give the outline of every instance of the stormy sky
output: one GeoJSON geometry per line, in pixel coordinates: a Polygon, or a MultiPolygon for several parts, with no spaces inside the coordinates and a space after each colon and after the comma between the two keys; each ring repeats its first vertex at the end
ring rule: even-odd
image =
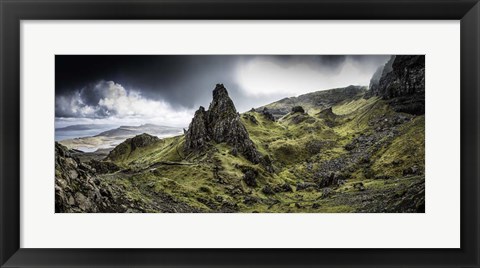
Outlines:
{"type": "Polygon", "coordinates": [[[228,55],[197,55],[193,56],[163,55],[112,55],[108,56],[98,55],[56,55],[55,60],[55,90],[56,94],[55,107],[56,127],[82,123],[107,123],[121,125],[137,125],[147,123],[175,126],[187,126],[196,109],[201,105],[207,108],[212,96],[212,91],[216,83],[223,83],[227,89],[237,108],[241,112],[284,98],[315,91],[351,85],[368,85],[370,78],[378,67],[386,63],[390,56],[386,55],[350,55],[280,56],[242,55],[238,56],[228,55]]]}

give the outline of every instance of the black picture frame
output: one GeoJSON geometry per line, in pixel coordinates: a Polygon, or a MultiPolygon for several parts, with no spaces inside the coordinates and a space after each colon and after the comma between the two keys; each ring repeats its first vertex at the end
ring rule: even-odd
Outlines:
{"type": "Polygon", "coordinates": [[[231,1],[207,0],[117,0],[0,0],[1,33],[0,112],[0,180],[1,238],[0,267],[148,267],[272,267],[276,266],[287,267],[352,267],[356,266],[371,267],[480,267],[479,248],[479,137],[480,9],[479,0],[421,0],[417,1],[383,0],[300,0],[235,0],[231,1]],[[20,248],[20,30],[20,20],[89,20],[214,19],[248,19],[367,20],[461,20],[461,249],[245,249],[32,249],[20,248]]]}

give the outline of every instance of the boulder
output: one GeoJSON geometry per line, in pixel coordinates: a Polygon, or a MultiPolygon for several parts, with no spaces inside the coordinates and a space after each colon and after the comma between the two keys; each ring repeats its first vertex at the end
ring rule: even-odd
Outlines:
{"type": "Polygon", "coordinates": [[[354,184],[353,187],[355,189],[359,191],[364,191],[366,189],[362,182],[358,182],[354,184]]]}
{"type": "Polygon", "coordinates": [[[257,178],[258,173],[257,171],[252,169],[249,169],[244,172],[243,180],[247,186],[252,187],[256,187],[257,185],[256,176],[257,178]]]}
{"type": "Polygon", "coordinates": [[[319,184],[319,187],[322,188],[337,185],[338,183],[338,176],[336,176],[336,173],[332,172],[331,172],[329,176],[323,177],[319,184]]]}
{"type": "Polygon", "coordinates": [[[275,193],[288,192],[293,192],[293,190],[291,186],[289,184],[285,183],[284,184],[278,185],[276,185],[273,189],[273,190],[275,193]]]}
{"type": "Polygon", "coordinates": [[[417,175],[421,174],[421,173],[420,169],[416,166],[413,166],[403,170],[403,174],[404,176],[417,175]]]}
{"type": "Polygon", "coordinates": [[[275,117],[274,116],[265,106],[263,110],[262,109],[262,114],[267,120],[271,121],[275,121],[275,117]]]}
{"type": "Polygon", "coordinates": [[[263,187],[261,191],[266,195],[273,195],[276,193],[274,192],[272,187],[268,185],[267,185],[263,187]]]}
{"type": "Polygon", "coordinates": [[[95,170],[97,174],[102,174],[113,173],[120,170],[120,167],[113,163],[108,161],[100,161],[92,159],[93,160],[90,160],[88,164],[95,170]]]}
{"type": "Polygon", "coordinates": [[[292,106],[291,112],[294,113],[303,113],[301,114],[305,113],[305,111],[302,106],[294,106],[293,108],[292,106]]]}

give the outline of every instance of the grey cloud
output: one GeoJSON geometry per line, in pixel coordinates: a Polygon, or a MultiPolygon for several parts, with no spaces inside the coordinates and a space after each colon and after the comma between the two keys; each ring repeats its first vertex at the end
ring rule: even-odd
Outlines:
{"type": "MultiPolygon", "coordinates": [[[[361,73],[363,78],[371,76],[379,65],[383,64],[388,60],[388,56],[368,55],[364,56],[356,55],[274,55],[270,56],[256,55],[204,55],[165,56],[159,55],[114,56],[80,55],[76,56],[58,55],[56,59],[56,117],[98,117],[103,118],[114,115],[118,116],[119,110],[112,110],[97,104],[103,96],[101,90],[94,90],[100,81],[113,81],[128,90],[140,92],[143,99],[158,102],[166,102],[174,109],[196,109],[199,105],[207,106],[211,99],[211,93],[216,83],[224,83],[239,109],[244,110],[264,104],[292,94],[300,94],[309,91],[319,90],[334,84],[329,80],[334,80],[343,86],[348,86],[341,81],[345,77],[336,77],[348,62],[356,68],[353,72],[361,73]],[[326,80],[318,85],[312,84],[312,88],[296,88],[282,92],[271,89],[270,94],[259,97],[252,97],[252,91],[266,90],[251,88],[251,83],[239,81],[237,73],[239,67],[259,60],[264,59],[272,63],[272,69],[261,71],[275,79],[276,73],[283,68],[291,71],[292,79],[305,77],[305,70],[309,73],[308,79],[314,80],[317,72],[319,79],[326,80]],[[306,69],[294,67],[299,64],[310,66],[306,69]]],[[[298,83],[306,87],[310,84],[298,83]]]]}

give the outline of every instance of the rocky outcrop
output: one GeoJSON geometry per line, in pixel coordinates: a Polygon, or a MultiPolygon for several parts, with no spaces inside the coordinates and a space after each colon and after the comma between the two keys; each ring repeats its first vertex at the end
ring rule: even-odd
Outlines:
{"type": "Polygon", "coordinates": [[[292,106],[291,112],[294,113],[303,113],[301,114],[305,113],[305,111],[302,106],[294,106],[293,108],[292,106]]]}
{"type": "Polygon", "coordinates": [[[188,130],[185,135],[185,148],[190,149],[202,149],[207,146],[211,139],[208,130],[208,115],[203,106],[199,106],[201,107],[196,111],[193,119],[189,126],[188,130]]]}
{"type": "Polygon", "coordinates": [[[111,193],[107,190],[99,188],[100,181],[94,175],[94,170],[89,166],[80,162],[77,158],[72,156],[69,150],[64,146],[56,142],[55,145],[55,213],[87,212],[111,212],[115,210],[112,207],[113,202],[111,193]]]}
{"type": "Polygon", "coordinates": [[[330,127],[331,127],[335,126],[336,116],[337,118],[336,114],[333,113],[333,111],[332,107],[330,107],[328,108],[323,110],[318,113],[317,114],[318,117],[323,119],[326,125],[330,127]]]}
{"type": "Polygon", "coordinates": [[[95,171],[98,174],[105,174],[112,173],[116,172],[120,170],[120,167],[115,164],[111,162],[105,161],[100,161],[93,159],[88,162],[88,163],[95,171]]]}
{"type": "Polygon", "coordinates": [[[425,55],[399,55],[392,58],[384,67],[380,78],[376,83],[376,76],[372,77],[370,85],[371,94],[378,96],[387,101],[395,111],[419,115],[425,113],[425,55]]]}
{"type": "Polygon", "coordinates": [[[264,107],[261,113],[262,113],[265,118],[270,121],[275,121],[275,118],[273,114],[271,113],[270,112],[266,107],[264,107]]]}
{"type": "Polygon", "coordinates": [[[233,147],[238,153],[242,154],[245,158],[254,163],[259,163],[260,155],[256,149],[254,143],[250,140],[249,135],[245,127],[242,123],[233,102],[228,95],[226,88],[221,84],[217,84],[213,92],[213,99],[207,112],[202,106],[197,110],[193,119],[185,136],[185,151],[189,152],[206,148],[211,142],[220,143],[224,142],[233,147]]]}
{"type": "Polygon", "coordinates": [[[144,133],[128,139],[118,145],[110,152],[106,158],[106,160],[110,160],[114,161],[122,159],[126,157],[133,152],[140,148],[143,148],[151,145],[161,140],[157,137],[144,133]]]}

